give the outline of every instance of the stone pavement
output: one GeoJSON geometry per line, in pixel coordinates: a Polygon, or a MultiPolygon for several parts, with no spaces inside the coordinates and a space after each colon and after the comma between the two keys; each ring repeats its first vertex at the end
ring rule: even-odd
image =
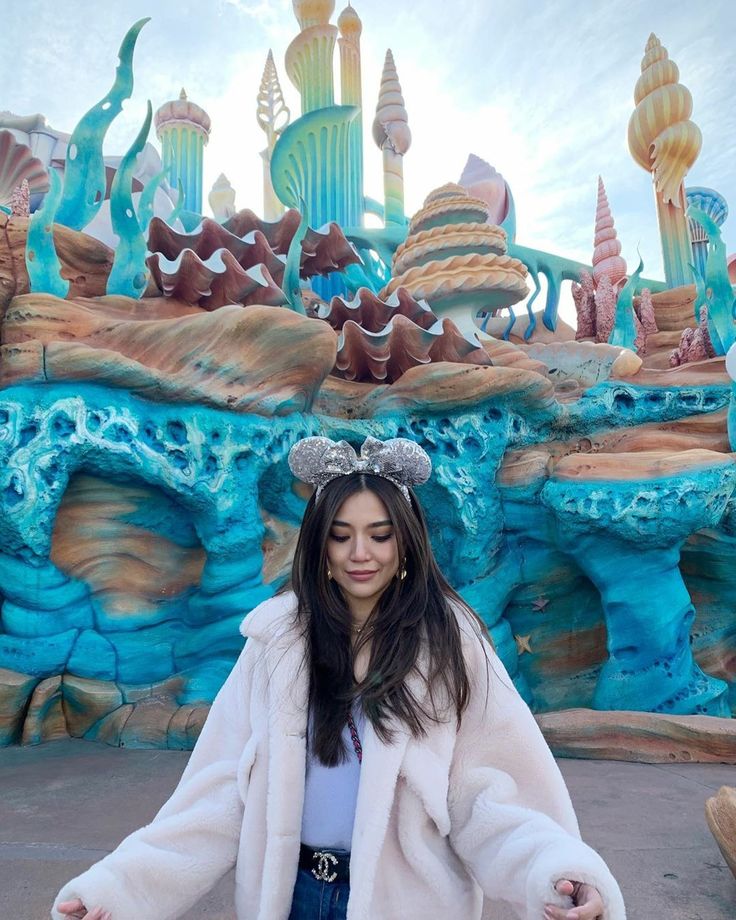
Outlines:
{"type": "MultiPolygon", "coordinates": [[[[82,741],[59,741],[35,747],[0,749],[0,920],[48,920],[50,903],[63,883],[111,850],[127,833],[148,822],[176,784],[188,757],[187,753],[117,749],[82,741]]],[[[704,816],[704,801],[723,784],[736,785],[736,767],[692,764],[652,765],[599,761],[563,760],[559,762],[568,783],[585,838],[602,853],[622,886],[630,920],[728,920],[736,919],[736,883],[709,833],[704,816]]],[[[186,916],[186,920],[233,920],[232,896],[233,884],[231,873],[186,916]]]]}

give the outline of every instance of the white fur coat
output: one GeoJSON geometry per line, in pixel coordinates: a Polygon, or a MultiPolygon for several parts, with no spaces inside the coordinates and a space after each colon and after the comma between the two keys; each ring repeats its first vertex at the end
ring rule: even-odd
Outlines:
{"type": "MultiPolygon", "coordinates": [[[[621,891],[601,858],[582,841],[565,783],[529,710],[518,695],[497,656],[486,646],[490,670],[480,641],[459,613],[472,680],[471,701],[458,732],[454,719],[430,727],[426,738],[416,740],[398,726],[393,744],[383,745],[366,720],[361,778],[352,844],[348,920],[542,920],[544,902],[571,903],[554,892],[553,883],[562,877],[588,882],[599,888],[605,904],[604,920],[626,920],[621,891]]],[[[305,779],[308,672],[303,665],[304,644],[293,627],[295,597],[291,592],[265,601],[246,617],[240,630],[249,640],[216,699],[178,787],[150,824],[127,837],[115,851],[63,887],[52,910],[53,920],[64,920],[56,908],[59,901],[80,897],[88,908],[101,904],[117,920],[174,920],[197,902],[235,864],[237,920],[288,920],[297,870],[305,779]]],[[[411,688],[421,699],[423,684],[419,679],[411,688]]]]}

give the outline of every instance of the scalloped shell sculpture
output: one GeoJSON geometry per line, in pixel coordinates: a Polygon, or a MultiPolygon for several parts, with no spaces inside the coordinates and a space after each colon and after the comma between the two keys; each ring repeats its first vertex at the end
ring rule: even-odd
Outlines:
{"type": "MultiPolygon", "coordinates": [[[[288,301],[281,290],[288,247],[300,220],[298,212],[293,211],[274,224],[263,223],[250,212],[240,212],[223,225],[206,217],[191,233],[178,232],[157,217],[152,220],[149,228],[148,247],[151,253],[146,260],[156,283],[166,296],[174,296],[190,304],[214,310],[228,303],[282,305],[288,301]],[[233,232],[233,226],[243,233],[233,232]]],[[[309,229],[302,243],[302,277],[338,270],[359,259],[337,225],[333,223],[322,230],[309,229]]]]}
{"type": "Polygon", "coordinates": [[[492,225],[501,224],[508,215],[509,207],[509,187],[502,175],[486,161],[471,152],[462,172],[459,183],[471,196],[482,200],[486,203],[488,210],[488,223],[492,225]]]}
{"type": "Polygon", "coordinates": [[[411,367],[436,361],[490,365],[492,361],[476,337],[466,338],[450,319],[440,321],[425,302],[417,301],[405,290],[400,288],[384,302],[367,288],[360,288],[352,301],[348,302],[339,297],[333,297],[332,301],[318,310],[318,317],[328,322],[339,335],[334,375],[353,381],[380,383],[393,383],[411,367]]]}
{"type": "Polygon", "coordinates": [[[20,187],[24,179],[27,180],[30,194],[48,192],[49,184],[47,171],[40,160],[34,156],[28,146],[17,141],[14,134],[8,130],[0,130],[0,204],[10,206],[15,190],[20,187]]]}
{"type": "Polygon", "coordinates": [[[376,112],[372,127],[374,141],[380,149],[389,146],[396,154],[405,155],[411,144],[411,136],[405,104],[393,56],[390,48],[386,53],[376,112]]]}
{"type": "Polygon", "coordinates": [[[617,238],[615,227],[602,178],[599,175],[593,259],[592,257],[593,277],[596,286],[604,275],[608,276],[613,286],[626,277],[627,268],[625,260],[621,256],[621,245],[617,238]]]}
{"type": "MultiPolygon", "coordinates": [[[[726,199],[716,190],[706,187],[690,187],[685,190],[687,206],[693,205],[704,212],[720,227],[727,218],[729,211],[726,199]]],[[[705,242],[709,239],[705,228],[697,221],[692,218],[687,218],[691,242],[705,242]]]]}
{"type": "Polygon", "coordinates": [[[393,383],[412,367],[441,361],[479,365],[491,365],[491,360],[478,343],[473,343],[463,336],[451,320],[438,321],[430,329],[424,329],[403,315],[397,315],[388,322],[382,330],[372,333],[352,320],[345,321],[338,340],[336,365],[334,373],[352,381],[369,381],[377,383],[393,383]]]}
{"type": "Polygon", "coordinates": [[[204,261],[192,249],[185,249],[173,260],[169,260],[158,251],[147,258],[147,262],[156,283],[166,297],[172,297],[191,305],[197,305],[211,311],[228,304],[281,306],[288,302],[285,294],[275,282],[265,265],[259,262],[246,270],[241,266],[235,256],[225,248],[217,250],[204,261]]]}
{"type": "Polygon", "coordinates": [[[406,287],[413,298],[426,300],[438,316],[451,316],[464,334],[474,333],[473,318],[479,310],[493,312],[522,300],[527,294],[527,268],[521,261],[507,255],[506,235],[502,228],[486,224],[488,208],[485,202],[473,197],[459,184],[449,183],[428,194],[422,209],[412,218],[407,239],[396,251],[392,267],[392,278],[379,296],[385,297],[402,287],[406,287]]]}
{"type": "Polygon", "coordinates": [[[681,207],[679,192],[684,177],[695,162],[701,148],[702,138],[699,128],[689,119],[692,112],[692,97],[688,89],[679,82],[679,70],[653,32],[649,38],[641,64],[641,74],[635,88],[635,109],[629,121],[628,138],[630,152],[638,164],[653,174],[656,189],[663,202],[681,207]]]}
{"type": "MultiPolygon", "coordinates": [[[[318,229],[309,227],[301,245],[303,252],[300,269],[300,277],[307,279],[319,274],[326,274],[332,271],[341,271],[350,264],[360,264],[359,257],[337,223],[332,222],[318,229]]],[[[301,214],[295,209],[288,209],[278,221],[268,222],[260,219],[255,213],[248,209],[243,209],[222,225],[230,233],[241,238],[255,230],[262,232],[274,252],[285,257],[288,253],[290,243],[299,226],[301,214]]]]}
{"type": "Polygon", "coordinates": [[[329,323],[336,332],[340,332],[347,321],[353,321],[369,332],[379,332],[395,317],[400,315],[425,329],[429,329],[437,324],[438,319],[426,302],[415,300],[406,289],[400,288],[383,301],[369,289],[363,287],[358,289],[353,300],[347,301],[338,296],[333,297],[329,304],[321,304],[317,309],[316,317],[329,323]]]}

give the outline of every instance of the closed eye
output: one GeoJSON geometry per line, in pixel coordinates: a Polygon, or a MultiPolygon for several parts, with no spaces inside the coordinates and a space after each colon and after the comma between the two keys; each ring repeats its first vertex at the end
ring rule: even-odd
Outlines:
{"type": "MultiPolygon", "coordinates": [[[[375,541],[381,543],[385,542],[391,538],[394,534],[389,534],[385,535],[375,535],[371,538],[375,541]]],[[[349,535],[342,535],[330,534],[330,538],[334,540],[335,542],[342,543],[349,539],[349,535]]]]}

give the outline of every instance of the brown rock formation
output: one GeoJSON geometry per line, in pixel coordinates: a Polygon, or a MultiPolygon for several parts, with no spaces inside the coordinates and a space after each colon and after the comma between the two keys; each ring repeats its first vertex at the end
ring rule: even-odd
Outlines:
{"type": "Polygon", "coordinates": [[[626,711],[597,711],[585,709],[571,709],[537,715],[536,719],[555,756],[591,759],[605,759],[647,763],[697,762],[704,763],[736,763],[736,721],[712,716],[674,716],[651,713],[626,711]]]}
{"type": "MultiPolygon", "coordinates": [[[[158,311],[161,318],[145,319],[147,300],[139,302],[120,297],[93,301],[60,300],[49,295],[27,295],[14,301],[4,324],[4,354],[31,347],[31,339],[43,346],[43,372],[46,380],[91,379],[129,389],[154,400],[196,402],[265,415],[308,410],[318,388],[335,363],[336,335],[326,324],[309,320],[290,311],[257,306],[245,309],[233,304],[211,313],[170,301],[158,311]]],[[[28,355],[11,355],[0,367],[0,384],[22,378],[18,368],[33,371],[28,355]]]]}

